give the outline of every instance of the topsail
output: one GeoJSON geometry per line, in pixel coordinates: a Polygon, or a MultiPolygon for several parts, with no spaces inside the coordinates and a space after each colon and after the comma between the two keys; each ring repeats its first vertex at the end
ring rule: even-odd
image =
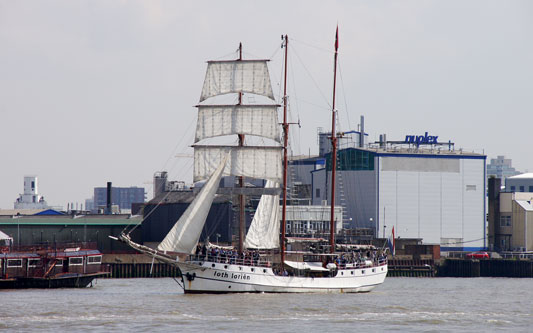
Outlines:
{"type": "Polygon", "coordinates": [[[209,61],[206,75],[200,99],[200,102],[214,96],[231,93],[251,93],[264,96],[274,100],[267,64],[267,60],[234,60],[230,61],[209,61]]]}

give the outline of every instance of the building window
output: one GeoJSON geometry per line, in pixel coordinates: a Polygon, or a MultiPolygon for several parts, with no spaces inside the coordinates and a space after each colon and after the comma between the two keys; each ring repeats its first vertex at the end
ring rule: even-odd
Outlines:
{"type": "Polygon", "coordinates": [[[72,257],[70,258],[69,259],[69,265],[75,266],[76,265],[83,265],[83,257],[72,257]]]}
{"type": "Polygon", "coordinates": [[[56,263],[55,266],[63,266],[63,260],[65,259],[56,259],[56,263]]]}
{"type": "Polygon", "coordinates": [[[22,259],[8,259],[7,262],[7,266],[8,268],[13,267],[22,267],[22,259]]]}
{"type": "Polygon", "coordinates": [[[511,216],[507,215],[505,215],[500,216],[500,226],[502,227],[506,227],[511,226],[511,216]]]}
{"type": "Polygon", "coordinates": [[[533,186],[529,186],[529,192],[533,192],[533,186]]]}
{"type": "Polygon", "coordinates": [[[520,186],[520,192],[525,192],[525,187],[524,186],[520,186]]]}
{"type": "Polygon", "coordinates": [[[40,259],[29,259],[28,262],[28,267],[35,267],[39,266],[40,262],[40,259]]]}
{"type": "Polygon", "coordinates": [[[316,198],[319,198],[320,196],[320,190],[318,187],[315,191],[316,194],[315,195],[316,198]]]}
{"type": "Polygon", "coordinates": [[[88,264],[101,264],[102,258],[102,256],[89,256],[88,259],[88,264]]]}
{"type": "Polygon", "coordinates": [[[511,192],[515,192],[515,186],[511,186],[511,188],[510,186],[511,192]]]}

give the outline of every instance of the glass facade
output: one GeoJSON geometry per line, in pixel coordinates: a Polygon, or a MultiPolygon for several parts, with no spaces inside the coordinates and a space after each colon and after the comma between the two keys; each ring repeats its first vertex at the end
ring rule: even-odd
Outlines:
{"type": "MultiPolygon", "coordinates": [[[[363,150],[355,149],[352,148],[348,149],[341,150],[337,152],[337,170],[374,170],[375,153],[363,150]]],[[[331,154],[326,154],[326,166],[328,171],[331,171],[331,154]]]]}

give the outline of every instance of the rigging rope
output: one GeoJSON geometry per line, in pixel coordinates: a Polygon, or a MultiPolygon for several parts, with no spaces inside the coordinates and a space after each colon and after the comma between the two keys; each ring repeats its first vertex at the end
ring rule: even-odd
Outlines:
{"type": "Polygon", "coordinates": [[[317,89],[329,108],[330,111],[331,109],[331,105],[328,101],[328,100],[322,91],[319,87],[317,83],[314,79],[310,72],[305,65],[300,57],[296,51],[295,49],[293,52],[299,60],[305,70],[311,79],[311,80],[317,89]]]}
{"type": "Polygon", "coordinates": [[[309,47],[322,51],[328,53],[332,54],[335,52],[329,49],[323,48],[319,46],[313,45],[309,43],[301,41],[297,39],[291,38],[291,41],[296,41],[296,42],[309,47]]]}
{"type": "Polygon", "coordinates": [[[338,61],[339,73],[339,74],[343,96],[343,97],[345,108],[344,112],[345,111],[348,123],[349,124],[351,124],[348,109],[346,98],[345,87],[342,74],[342,70],[340,60],[338,61]]]}

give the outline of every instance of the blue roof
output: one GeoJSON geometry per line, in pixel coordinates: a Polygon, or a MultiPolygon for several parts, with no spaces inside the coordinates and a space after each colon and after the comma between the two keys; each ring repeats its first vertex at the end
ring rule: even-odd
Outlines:
{"type": "Polygon", "coordinates": [[[65,215],[64,213],[57,211],[53,209],[49,209],[45,210],[35,214],[33,215],[65,215]]]}

